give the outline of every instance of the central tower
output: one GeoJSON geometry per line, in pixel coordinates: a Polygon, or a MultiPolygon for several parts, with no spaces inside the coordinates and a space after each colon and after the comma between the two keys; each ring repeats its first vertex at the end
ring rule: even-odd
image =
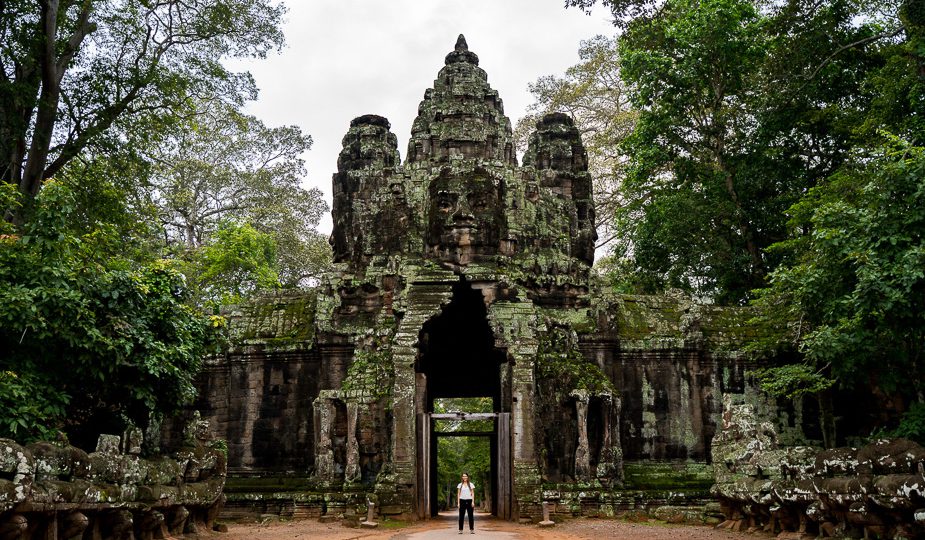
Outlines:
{"type": "Polygon", "coordinates": [[[492,89],[475,53],[469,50],[464,36],[460,35],[453,51],[448,54],[432,88],[426,90],[414,121],[405,164],[400,162],[396,138],[387,119],[372,114],[355,118],[345,138],[334,178],[334,231],[332,237],[335,260],[360,273],[373,262],[401,254],[407,261],[414,258],[433,262],[462,276],[473,271],[511,269],[523,278],[526,294],[545,303],[572,302],[585,291],[596,238],[590,178],[585,150],[570,118],[561,114],[546,115],[532,135],[522,168],[517,165],[511,127],[498,92],[492,89]]]}
{"type": "MultiPolygon", "coordinates": [[[[534,429],[535,357],[550,313],[587,308],[589,300],[588,280],[596,238],[590,177],[585,150],[570,117],[560,114],[546,115],[532,133],[522,167],[517,164],[510,120],[504,113],[503,102],[461,34],[419,106],[403,164],[388,119],[374,115],[361,116],[350,122],[333,180],[334,195],[332,240],[336,270],[327,284],[335,299],[328,312],[319,311],[319,321],[331,321],[327,331],[353,346],[353,361],[340,391],[330,392],[332,401],[375,402],[377,389],[388,388],[392,426],[390,448],[377,479],[377,494],[393,493],[396,501],[413,499],[415,515],[429,516],[433,449],[431,415],[434,399],[459,395],[490,396],[495,405],[494,464],[497,514],[509,518],[538,493],[540,479],[534,429]],[[454,388],[454,366],[465,366],[466,389],[454,388]],[[371,369],[367,359],[375,360],[383,371],[371,369]]],[[[325,440],[324,417],[336,418],[336,408],[320,401],[318,415],[325,440]]],[[[561,342],[577,357],[577,339],[561,342]]]]}

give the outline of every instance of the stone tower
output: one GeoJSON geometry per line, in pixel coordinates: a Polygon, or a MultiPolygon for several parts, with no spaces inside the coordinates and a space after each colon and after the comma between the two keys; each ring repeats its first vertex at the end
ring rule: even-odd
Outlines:
{"type": "MultiPolygon", "coordinates": [[[[572,513],[611,513],[650,500],[664,500],[667,488],[676,500],[701,496],[710,485],[709,446],[719,420],[722,395],[746,396],[745,362],[738,350],[750,332],[740,311],[697,305],[680,296],[621,296],[591,283],[595,239],[592,183],[580,134],[566,114],[549,114],[537,123],[521,165],[517,163],[509,120],[477,57],[461,35],[420,104],[403,162],[387,118],[364,114],[350,122],[333,178],[334,268],[314,292],[258,300],[229,315],[232,348],[208,362],[197,407],[229,439],[229,506],[263,512],[278,506],[300,515],[332,514],[363,506],[368,496],[378,501],[380,514],[426,519],[437,509],[434,401],[441,398],[484,397],[492,399],[492,510],[503,518],[537,517],[544,497],[572,513]]],[[[783,438],[800,427],[782,428],[783,438]]]]}
{"type": "MultiPolygon", "coordinates": [[[[421,518],[430,512],[424,466],[424,423],[435,398],[471,395],[493,397],[501,431],[509,434],[501,446],[522,485],[536,487],[539,479],[533,430],[534,363],[544,322],[537,308],[553,310],[587,308],[590,301],[588,280],[595,242],[593,203],[586,154],[578,132],[568,115],[555,114],[544,117],[531,137],[524,166],[517,166],[510,121],[504,114],[503,103],[462,34],[418,107],[404,164],[400,162],[395,135],[386,119],[370,114],[354,119],[344,140],[334,180],[333,247],[338,270],[329,283],[334,302],[323,318],[330,321],[329,333],[346,335],[355,348],[353,363],[335,399],[369,403],[378,399],[373,390],[390,386],[392,436],[387,465],[393,469],[389,487],[415,501],[416,511],[421,518]],[[357,358],[375,358],[381,377],[369,376],[376,369],[358,368],[357,358]],[[454,373],[453,366],[468,366],[462,374],[454,373]]],[[[619,452],[608,452],[606,469],[619,479],[619,452]]],[[[510,500],[503,500],[498,513],[509,517],[513,510],[510,500]]],[[[577,354],[577,339],[570,344],[577,354]]]]}
{"type": "Polygon", "coordinates": [[[406,261],[415,259],[464,275],[509,269],[523,275],[524,294],[551,305],[578,301],[587,291],[588,270],[593,261],[595,235],[591,183],[586,154],[578,132],[568,115],[554,114],[544,117],[532,135],[523,168],[517,166],[510,121],[504,114],[502,100],[488,82],[486,72],[478,66],[478,56],[469,49],[462,34],[431,87],[426,91],[413,124],[405,163],[400,165],[396,139],[386,119],[370,114],[354,119],[344,140],[334,180],[334,229],[332,241],[336,263],[345,263],[351,272],[365,276],[368,265],[399,255],[406,261]]]}

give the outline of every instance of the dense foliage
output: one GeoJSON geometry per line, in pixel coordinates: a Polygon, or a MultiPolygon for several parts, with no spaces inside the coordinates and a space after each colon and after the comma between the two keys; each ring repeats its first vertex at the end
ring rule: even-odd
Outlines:
{"type": "Polygon", "coordinates": [[[861,155],[853,166],[846,167],[825,184],[813,189],[791,209],[791,228],[804,232],[771,248],[787,254],[789,260],[770,276],[770,286],[762,292],[760,303],[771,328],[787,329],[783,336],[767,332],[769,342],[788,342],[803,352],[807,368],[801,377],[792,376],[783,368],[768,370],[765,384],[786,385],[783,392],[791,395],[816,390],[815,385],[837,382],[846,387],[870,383],[891,394],[922,395],[925,391],[925,319],[925,148],[912,146],[902,140],[870,155],[861,155]]]}
{"type": "MultiPolygon", "coordinates": [[[[841,1],[765,3],[748,0],[603,0],[623,29],[608,71],[585,59],[569,71],[607,73],[563,99],[534,91],[539,105],[565,108],[592,97],[618,75],[637,115],[632,133],[609,144],[609,151],[619,153],[613,175],[621,184],[605,197],[620,201],[613,209],[615,241],[602,266],[616,287],[626,291],[655,292],[675,287],[719,303],[745,303],[784,259],[767,247],[788,238],[785,211],[811,188],[824,182],[847,162],[855,149],[882,143],[881,128],[907,136],[908,128],[921,120],[914,112],[919,95],[914,85],[916,39],[910,15],[900,22],[899,12],[909,13],[915,2],[867,4],[841,1]]],[[[566,4],[588,9],[597,2],[590,0],[569,0],[566,4]]],[[[591,125],[583,115],[574,115],[578,125],[591,125]]],[[[596,122],[607,122],[609,115],[594,114],[596,122]]],[[[591,143],[592,160],[598,149],[591,143]]]]}
{"type": "Polygon", "coordinates": [[[180,1],[108,0],[11,0],[0,3],[0,176],[0,180],[18,185],[26,203],[17,219],[24,219],[44,180],[54,176],[85,150],[107,151],[121,144],[127,131],[141,136],[147,129],[162,127],[185,115],[189,96],[220,96],[232,104],[254,94],[253,80],[246,74],[234,74],[220,62],[224,56],[261,56],[282,45],[281,20],[284,9],[265,0],[180,1]]]}
{"type": "MultiPolygon", "coordinates": [[[[31,219],[18,232],[0,237],[0,322],[0,370],[4,384],[0,385],[0,435],[24,439],[48,437],[60,429],[80,439],[89,420],[108,426],[126,420],[146,426],[151,414],[171,412],[193,396],[193,379],[205,350],[209,321],[186,303],[187,293],[182,276],[168,260],[133,261],[118,256],[120,239],[113,228],[102,226],[85,233],[76,233],[67,226],[76,203],[71,190],[63,183],[47,182],[36,200],[31,219]]],[[[16,196],[6,189],[7,201],[16,196]]]]}
{"type": "Polygon", "coordinates": [[[0,410],[0,435],[20,439],[51,438],[61,431],[82,446],[92,446],[99,432],[117,432],[130,422],[140,426],[187,403],[194,393],[193,380],[210,345],[210,329],[223,325],[222,317],[202,315],[266,290],[309,285],[331,258],[325,240],[314,230],[326,208],[319,192],[300,187],[306,172],[300,154],[310,148],[311,139],[293,126],[272,128],[241,112],[244,102],[257,96],[252,76],[227,69],[227,58],[261,56],[282,46],[281,22],[285,8],[275,0],[166,1],[122,0],[14,0],[0,2],[0,212],[0,410]]]}
{"type": "MultiPolygon", "coordinates": [[[[601,266],[616,287],[626,291],[653,292],[677,287],[719,303],[740,303],[757,298],[764,338],[753,344],[755,352],[772,353],[783,362],[752,373],[766,391],[781,396],[817,395],[826,432],[831,426],[831,389],[866,388],[909,411],[892,434],[922,437],[923,372],[925,233],[925,191],[922,147],[925,134],[925,10],[921,1],[903,0],[869,3],[844,0],[767,2],[748,0],[602,0],[621,29],[614,63],[638,113],[634,131],[617,146],[627,160],[617,192],[623,204],[615,209],[616,246],[601,266]]],[[[597,0],[567,0],[565,5],[590,10],[597,0]]],[[[554,103],[539,93],[540,104],[554,103]]]]}

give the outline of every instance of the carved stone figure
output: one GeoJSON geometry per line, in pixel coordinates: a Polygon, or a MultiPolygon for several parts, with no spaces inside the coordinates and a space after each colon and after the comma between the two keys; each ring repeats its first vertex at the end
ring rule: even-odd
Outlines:
{"type": "Polygon", "coordinates": [[[163,538],[188,532],[191,527],[210,529],[224,500],[222,493],[226,475],[226,457],[222,451],[213,447],[211,435],[205,431],[209,422],[194,420],[198,438],[171,458],[165,456],[149,459],[139,457],[136,452],[140,445],[137,430],[128,430],[124,440],[116,435],[101,435],[95,452],[89,454],[75,447],[42,442],[22,446],[10,440],[0,439],[0,539],[18,540],[26,536],[48,538],[103,540],[129,538],[163,538]],[[165,513],[173,518],[165,519],[165,513]]]}
{"type": "Polygon", "coordinates": [[[474,261],[483,260],[489,256],[497,254],[503,211],[500,195],[500,179],[492,177],[487,170],[478,168],[465,175],[452,172],[451,168],[445,168],[430,183],[428,193],[430,198],[428,244],[433,256],[442,262],[457,266],[465,266],[474,261]]]}

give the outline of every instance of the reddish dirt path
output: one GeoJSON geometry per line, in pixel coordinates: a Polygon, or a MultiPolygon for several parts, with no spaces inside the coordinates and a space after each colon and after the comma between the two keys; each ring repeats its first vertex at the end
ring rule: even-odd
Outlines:
{"type": "Polygon", "coordinates": [[[486,514],[476,514],[476,534],[460,536],[456,534],[455,516],[446,512],[438,519],[408,524],[390,522],[372,530],[348,528],[337,522],[326,523],[310,520],[263,524],[230,524],[228,533],[215,533],[214,540],[249,540],[257,538],[263,540],[311,539],[326,540],[421,540],[447,538],[511,538],[549,540],[601,540],[605,539],[690,540],[740,540],[753,536],[700,526],[669,525],[658,522],[632,523],[625,521],[587,518],[571,520],[548,529],[542,529],[535,525],[523,525],[495,519],[486,514]]]}

